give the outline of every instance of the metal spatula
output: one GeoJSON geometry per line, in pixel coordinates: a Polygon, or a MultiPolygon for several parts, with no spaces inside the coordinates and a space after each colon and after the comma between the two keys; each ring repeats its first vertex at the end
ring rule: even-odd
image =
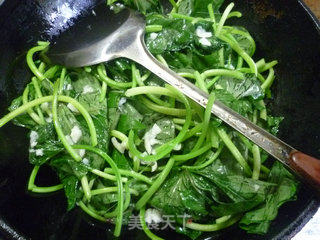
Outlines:
{"type": "MultiPolygon", "coordinates": [[[[68,30],[64,32],[50,50],[48,55],[53,62],[69,67],[80,67],[87,66],[109,61],[118,58],[122,57],[130,59],[140,64],[152,72],[190,98],[205,108],[208,101],[208,94],[201,90],[191,83],[160,63],[150,54],[145,45],[144,40],[144,36],[145,22],[142,16],[131,10],[125,9],[116,14],[104,4],[96,7],[89,16],[87,16],[68,30]]],[[[219,101],[215,101],[212,109],[212,113],[245,136],[291,169],[300,176],[313,187],[320,191],[320,161],[314,158],[300,152],[251,122],[226,106],[219,101]]]]}

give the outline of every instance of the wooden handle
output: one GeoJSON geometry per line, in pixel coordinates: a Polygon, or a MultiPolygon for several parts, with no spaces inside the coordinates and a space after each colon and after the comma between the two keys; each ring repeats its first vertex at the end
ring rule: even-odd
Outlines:
{"type": "Polygon", "coordinates": [[[303,177],[303,179],[310,183],[314,187],[320,190],[320,160],[310,156],[298,151],[295,150],[290,153],[289,162],[290,167],[294,169],[299,174],[303,177]]]}

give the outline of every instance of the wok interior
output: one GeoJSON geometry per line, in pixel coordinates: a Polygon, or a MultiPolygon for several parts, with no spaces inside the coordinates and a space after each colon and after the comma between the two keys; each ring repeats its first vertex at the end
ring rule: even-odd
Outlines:
{"type": "MultiPolygon", "coordinates": [[[[319,34],[298,1],[292,1],[289,8],[285,0],[278,1],[236,0],[236,9],[243,13],[243,18],[234,20],[233,24],[245,26],[253,36],[257,43],[256,61],[261,56],[265,56],[267,60],[279,59],[279,64],[276,68],[276,81],[274,85],[274,96],[269,103],[274,115],[285,116],[279,136],[293,146],[319,158],[320,154],[320,128],[319,124],[320,114],[320,70],[318,66],[320,61],[320,39],[319,34]]],[[[113,236],[109,225],[97,223],[77,209],[67,213],[63,191],[50,196],[38,197],[32,196],[26,192],[26,184],[32,167],[28,162],[28,140],[25,129],[9,124],[0,129],[0,219],[3,218],[20,233],[24,236],[34,239],[99,239],[113,236]]],[[[21,2],[17,0],[11,0],[4,3],[0,8],[0,30],[2,36],[0,42],[0,112],[2,116],[7,112],[7,108],[13,98],[20,94],[26,83],[30,81],[30,76],[25,63],[25,51],[39,40],[54,40],[59,33],[75,23],[77,16],[90,9],[100,0],[32,1],[21,2]]],[[[311,217],[319,204],[310,191],[302,186],[297,201],[289,203],[282,207],[277,219],[272,225],[268,236],[250,236],[250,239],[267,239],[288,237],[298,231],[299,227],[311,217]]],[[[233,239],[248,239],[249,237],[235,225],[221,232],[207,234],[214,239],[222,238],[233,239]]],[[[55,174],[48,168],[44,168],[39,172],[40,185],[48,185],[58,182],[55,174]]],[[[126,239],[145,239],[144,234],[138,231],[124,231],[121,238],[126,239]]],[[[181,239],[184,237],[171,232],[166,232],[164,237],[181,239]]]]}

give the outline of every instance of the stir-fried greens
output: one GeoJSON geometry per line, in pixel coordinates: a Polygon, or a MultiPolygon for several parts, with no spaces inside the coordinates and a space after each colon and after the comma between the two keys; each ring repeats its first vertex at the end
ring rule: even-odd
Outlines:
{"type": "MultiPolygon", "coordinates": [[[[230,17],[241,17],[241,12],[233,11],[234,3],[229,4],[224,11],[218,12],[224,0],[169,0],[174,9],[168,14],[164,14],[160,3],[155,0],[124,0],[119,2],[143,12],[147,18],[146,39],[147,47],[158,60],[195,84],[210,95],[207,109],[203,109],[147,70],[131,61],[122,59],[94,66],[74,69],[50,64],[45,54],[50,43],[40,42],[27,52],[27,64],[34,75],[21,96],[13,100],[7,115],[0,119],[0,127],[12,120],[14,124],[30,129],[29,162],[34,165],[28,184],[28,191],[39,193],[48,193],[64,189],[69,211],[77,205],[95,219],[115,223],[114,235],[119,236],[123,225],[128,225],[132,215],[139,212],[142,228],[151,239],[160,239],[147,227],[165,215],[173,217],[175,230],[195,239],[203,232],[220,230],[236,223],[249,233],[263,234],[267,232],[271,222],[277,215],[278,209],[283,203],[295,199],[298,182],[280,163],[270,160],[267,154],[240,134],[224,124],[209,113],[216,98],[275,135],[282,118],[270,116],[264,100],[272,97],[270,89],[275,77],[273,68],[278,61],[266,62],[264,58],[256,62],[252,58],[256,48],[254,40],[245,28],[225,25],[230,17]],[[39,170],[44,164],[52,167],[61,181],[58,185],[45,187],[36,185],[36,177],[39,170]]],[[[116,1],[108,0],[108,4],[117,12],[124,6],[116,1]]]]}

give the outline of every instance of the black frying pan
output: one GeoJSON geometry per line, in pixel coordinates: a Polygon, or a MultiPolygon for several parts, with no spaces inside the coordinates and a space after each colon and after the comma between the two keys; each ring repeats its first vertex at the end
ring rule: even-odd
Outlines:
{"type": "MultiPolygon", "coordinates": [[[[268,60],[279,59],[279,64],[276,68],[277,80],[274,86],[275,97],[269,104],[275,115],[285,116],[280,133],[280,137],[291,145],[307,153],[319,158],[320,152],[320,24],[302,2],[297,0],[235,0],[236,8],[242,12],[245,17],[235,20],[235,24],[246,26],[258,43],[256,59],[263,56],[268,60]]],[[[109,225],[98,223],[94,221],[77,209],[67,212],[63,192],[43,197],[32,196],[26,192],[26,185],[31,169],[27,159],[27,144],[26,130],[9,124],[0,129],[0,236],[10,239],[60,239],[112,239],[112,233],[109,225]]],[[[25,51],[39,40],[52,40],[63,31],[76,22],[77,17],[95,5],[99,0],[8,0],[0,5],[0,115],[5,115],[7,106],[14,97],[20,94],[26,83],[30,81],[30,76],[25,63],[25,51]]],[[[202,238],[211,239],[290,239],[313,215],[318,208],[320,204],[311,191],[302,186],[299,193],[298,200],[287,204],[281,208],[277,219],[273,223],[267,236],[248,235],[235,225],[223,231],[206,235],[202,238]]],[[[40,184],[48,185],[57,182],[55,174],[48,169],[44,169],[40,173],[39,179],[45,179],[40,184]]],[[[136,231],[124,231],[120,239],[146,239],[143,233],[136,231]]],[[[183,235],[178,235],[172,232],[165,232],[165,239],[183,239],[183,235]]]]}

